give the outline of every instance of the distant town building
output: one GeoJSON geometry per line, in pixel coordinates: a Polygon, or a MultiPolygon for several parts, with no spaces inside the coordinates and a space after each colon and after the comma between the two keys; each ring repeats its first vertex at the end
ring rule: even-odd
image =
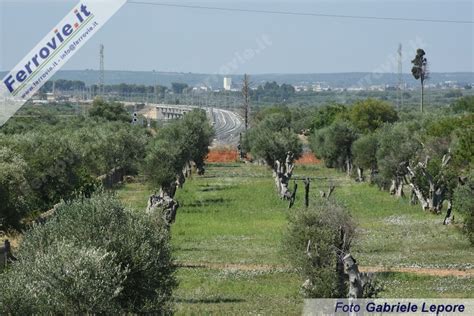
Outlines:
{"type": "Polygon", "coordinates": [[[202,85],[198,86],[193,87],[193,91],[198,91],[196,92],[205,91],[210,91],[211,89],[209,87],[202,85]]]}
{"type": "Polygon", "coordinates": [[[232,87],[232,78],[230,77],[224,77],[223,82],[223,86],[224,90],[230,91],[232,87]]]}
{"type": "Polygon", "coordinates": [[[327,83],[323,82],[314,82],[316,83],[312,84],[312,88],[311,86],[312,91],[316,92],[327,91],[331,88],[330,87],[327,83]]]}

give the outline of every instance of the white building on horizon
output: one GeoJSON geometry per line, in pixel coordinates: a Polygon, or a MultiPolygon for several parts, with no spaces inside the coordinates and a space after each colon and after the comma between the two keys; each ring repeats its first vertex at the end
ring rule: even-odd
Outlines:
{"type": "Polygon", "coordinates": [[[230,77],[224,77],[223,82],[223,86],[224,90],[230,91],[232,86],[232,78],[230,77]]]}

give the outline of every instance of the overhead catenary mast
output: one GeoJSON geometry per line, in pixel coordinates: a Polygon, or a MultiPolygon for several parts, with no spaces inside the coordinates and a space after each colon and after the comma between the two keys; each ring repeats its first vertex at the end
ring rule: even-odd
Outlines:
{"type": "Polygon", "coordinates": [[[404,86],[403,81],[402,62],[402,45],[400,42],[398,49],[398,107],[399,109],[403,107],[403,90],[404,86]]]}
{"type": "Polygon", "coordinates": [[[101,95],[101,97],[104,93],[104,83],[105,79],[104,60],[104,46],[102,43],[100,46],[99,59],[100,57],[99,76],[99,95],[101,95]]]}
{"type": "Polygon", "coordinates": [[[242,91],[243,99],[244,120],[245,124],[245,130],[246,132],[249,126],[250,106],[250,85],[249,76],[246,74],[244,74],[243,85],[242,91]]]}

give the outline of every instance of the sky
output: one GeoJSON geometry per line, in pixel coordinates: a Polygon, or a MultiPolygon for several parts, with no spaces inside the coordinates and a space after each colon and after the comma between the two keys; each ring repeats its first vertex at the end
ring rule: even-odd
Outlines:
{"type": "MultiPolygon", "coordinates": [[[[396,53],[400,42],[403,49],[403,72],[409,72],[416,49],[421,46],[426,52],[431,72],[474,72],[474,24],[457,24],[380,20],[343,19],[326,17],[279,15],[243,12],[231,12],[133,4],[128,2],[107,24],[76,53],[62,69],[70,70],[99,69],[99,47],[101,43],[105,46],[105,70],[159,71],[227,74],[373,72],[398,72],[396,53]]],[[[246,9],[321,13],[330,14],[474,21],[474,1],[385,0],[279,1],[262,0],[246,1],[224,0],[212,2],[207,1],[145,0],[152,2],[188,4],[246,9]]],[[[61,0],[0,0],[0,70],[10,70],[70,11],[77,1],[61,0]]]]}

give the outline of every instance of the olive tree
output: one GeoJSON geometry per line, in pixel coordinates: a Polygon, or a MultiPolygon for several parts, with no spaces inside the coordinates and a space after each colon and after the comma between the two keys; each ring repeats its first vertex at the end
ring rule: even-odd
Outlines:
{"type": "Polygon", "coordinates": [[[464,229],[471,243],[474,244],[474,172],[471,171],[470,175],[466,179],[462,181],[461,185],[457,187],[454,191],[454,199],[453,203],[455,209],[461,213],[464,218],[464,229]]]}
{"type": "Polygon", "coordinates": [[[316,112],[313,116],[311,127],[314,130],[321,129],[330,125],[337,120],[343,118],[341,117],[347,116],[348,109],[345,105],[339,104],[330,104],[319,108],[318,108],[316,112]]]}
{"type": "Polygon", "coordinates": [[[288,226],[283,239],[283,249],[288,259],[304,280],[302,288],[305,298],[373,297],[380,289],[371,276],[359,272],[355,261],[350,254],[350,249],[355,230],[355,223],[345,208],[337,203],[329,199],[320,199],[309,208],[298,209],[290,214],[288,226]]]}
{"type": "Polygon", "coordinates": [[[94,100],[91,108],[89,111],[89,116],[95,119],[100,120],[114,121],[127,122],[131,122],[132,118],[131,116],[125,108],[123,104],[115,102],[108,102],[103,99],[99,97],[94,100]]]}
{"type": "Polygon", "coordinates": [[[0,140],[5,145],[21,155],[28,166],[28,171],[25,175],[32,190],[35,208],[39,210],[47,210],[62,199],[70,199],[89,181],[89,177],[82,172],[82,164],[81,157],[64,131],[50,128],[43,130],[35,131],[13,136],[6,140],[0,140]]]}
{"type": "Polygon", "coordinates": [[[377,171],[377,160],[378,140],[376,134],[368,134],[362,136],[358,139],[352,144],[352,151],[354,158],[354,163],[357,167],[358,175],[358,181],[364,181],[364,177],[363,173],[364,169],[370,169],[370,181],[372,182],[374,176],[377,171]]]}
{"type": "Polygon", "coordinates": [[[472,117],[466,116],[447,118],[443,117],[428,121],[418,133],[416,137],[420,140],[421,148],[407,165],[407,169],[409,172],[407,179],[409,184],[412,189],[413,195],[420,204],[423,209],[437,214],[441,213],[445,200],[447,203],[447,214],[445,223],[450,220],[453,203],[453,192],[458,184],[458,179],[462,177],[472,164],[472,142],[473,136],[472,117]]]}
{"type": "Polygon", "coordinates": [[[448,203],[448,212],[450,212],[452,205],[452,194],[457,182],[457,176],[456,171],[452,165],[452,155],[449,140],[444,138],[434,138],[425,142],[423,147],[414,158],[412,163],[407,163],[407,169],[409,172],[408,182],[412,190],[414,196],[421,205],[422,209],[435,213],[440,213],[446,199],[448,203]]]}
{"type": "Polygon", "coordinates": [[[450,106],[451,110],[455,113],[474,113],[474,96],[465,96],[463,97],[458,99],[450,106]]]}
{"type": "Polygon", "coordinates": [[[159,190],[160,194],[154,194],[150,196],[148,203],[147,211],[151,213],[158,212],[165,223],[169,225],[174,221],[179,204],[173,199],[177,188],[182,186],[185,180],[185,175],[190,174],[190,164],[194,162],[199,174],[204,174],[204,162],[209,150],[210,145],[213,137],[213,131],[204,111],[196,109],[186,114],[183,119],[172,122],[168,125],[161,129],[148,146],[147,153],[143,163],[143,171],[148,177],[154,189],[159,190]]]}
{"type": "Polygon", "coordinates": [[[195,109],[185,115],[181,122],[182,130],[181,138],[187,160],[195,164],[199,174],[204,174],[204,162],[209,152],[209,147],[214,136],[214,131],[206,115],[206,111],[195,109]]]}
{"type": "Polygon", "coordinates": [[[311,148],[317,157],[324,159],[326,166],[332,168],[338,168],[345,171],[350,175],[352,171],[353,162],[352,145],[354,141],[358,138],[357,132],[350,122],[342,121],[336,121],[328,127],[315,131],[311,138],[311,148]]]}
{"type": "Polygon", "coordinates": [[[0,276],[0,291],[2,295],[0,302],[0,310],[7,314],[77,314],[100,313],[119,313],[121,310],[118,298],[122,291],[124,282],[128,272],[127,267],[115,261],[116,255],[101,248],[89,247],[77,247],[70,243],[60,241],[50,245],[32,258],[26,258],[14,264],[11,270],[0,276]]]}
{"type": "Polygon", "coordinates": [[[139,168],[139,164],[144,157],[145,153],[145,148],[150,138],[143,128],[119,122],[105,122],[99,123],[91,122],[86,126],[67,133],[69,139],[79,155],[83,165],[87,172],[94,176],[104,175],[114,169],[121,169],[127,174],[136,174],[139,168]]]}
{"type": "Polygon", "coordinates": [[[172,263],[169,231],[151,215],[125,209],[117,198],[107,193],[99,193],[90,198],[80,198],[58,205],[54,214],[44,225],[35,225],[25,233],[19,249],[16,254],[18,259],[2,276],[1,288],[0,298],[6,298],[8,293],[8,300],[0,299],[0,306],[6,313],[13,306],[31,306],[33,313],[75,313],[100,312],[109,313],[118,309],[118,313],[147,313],[162,314],[171,312],[171,294],[177,283],[174,275],[175,267],[172,263]],[[13,293],[7,284],[17,284],[13,293]],[[58,296],[48,299],[52,295],[58,296]]]}
{"type": "Polygon", "coordinates": [[[183,157],[181,148],[172,142],[158,138],[154,138],[150,143],[147,149],[147,154],[144,160],[143,165],[144,171],[149,180],[151,185],[156,189],[160,189],[164,193],[168,195],[172,198],[174,197],[174,184],[178,176],[181,172],[187,160],[183,157]]]}
{"type": "Polygon", "coordinates": [[[272,168],[278,193],[282,199],[290,199],[291,195],[288,186],[294,167],[294,160],[300,157],[302,150],[302,145],[297,135],[291,127],[291,123],[282,113],[275,113],[268,116],[246,133],[244,141],[247,153],[249,150],[253,157],[263,160],[268,166],[272,168]]]}
{"type": "Polygon", "coordinates": [[[398,115],[392,105],[387,102],[381,100],[368,98],[370,99],[358,101],[350,108],[349,118],[352,123],[357,130],[363,133],[367,133],[372,132],[381,127],[385,123],[392,123],[398,120],[398,115]]]}
{"type": "Polygon", "coordinates": [[[31,208],[31,189],[27,181],[28,171],[28,166],[22,157],[6,147],[1,147],[0,152],[0,227],[9,228],[19,228],[20,221],[31,208]]]}
{"type": "Polygon", "coordinates": [[[407,167],[410,161],[414,159],[421,147],[421,143],[414,136],[419,126],[405,123],[384,126],[378,133],[379,146],[376,155],[379,173],[378,176],[382,179],[383,183],[391,183],[389,193],[401,198],[404,194],[404,180],[408,173],[407,167]]]}

